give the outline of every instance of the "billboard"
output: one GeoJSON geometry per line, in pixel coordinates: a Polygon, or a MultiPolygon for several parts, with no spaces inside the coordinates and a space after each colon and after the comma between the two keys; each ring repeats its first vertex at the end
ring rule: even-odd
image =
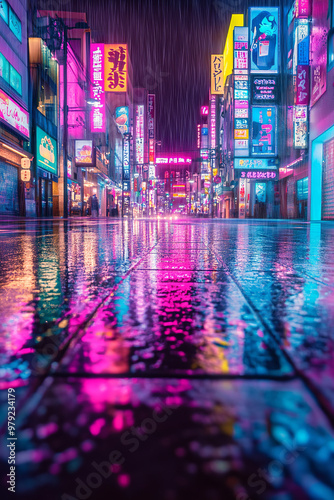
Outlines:
{"type": "MultiPolygon", "coordinates": [[[[212,150],[215,150],[217,141],[216,140],[216,96],[211,94],[210,99],[210,145],[212,150]]],[[[212,158],[212,168],[215,168],[215,151],[213,151],[212,158]]]]}
{"type": "Polygon", "coordinates": [[[251,146],[251,156],[276,156],[276,135],[277,113],[276,106],[266,107],[252,106],[252,123],[251,146]]]}
{"type": "Polygon", "coordinates": [[[310,94],[309,69],[309,65],[297,65],[296,92],[296,105],[308,105],[309,103],[310,94]]]}
{"type": "Polygon", "coordinates": [[[252,104],[276,104],[278,99],[278,77],[274,76],[251,76],[251,94],[252,104]]]}
{"type": "Polygon", "coordinates": [[[245,179],[239,179],[239,218],[245,218],[245,213],[246,189],[246,183],[245,179]]]}
{"type": "Polygon", "coordinates": [[[240,179],[251,179],[255,180],[259,179],[264,180],[276,180],[277,178],[277,171],[269,170],[268,171],[264,170],[242,170],[240,173],[240,179]]]}
{"type": "Polygon", "coordinates": [[[294,114],[293,118],[294,126],[294,149],[304,149],[308,147],[308,106],[294,106],[294,114]]]}
{"type": "Polygon", "coordinates": [[[224,90],[223,83],[223,55],[213,54],[211,56],[211,94],[223,94],[224,90]]]}
{"type": "Polygon", "coordinates": [[[278,73],[279,30],[279,11],[277,7],[270,7],[262,8],[254,7],[249,9],[250,48],[250,69],[251,73],[278,73]]]}
{"type": "Polygon", "coordinates": [[[115,111],[115,117],[116,115],[115,121],[117,125],[118,129],[122,135],[129,132],[129,108],[126,106],[120,106],[122,107],[117,107],[115,111]]]}
{"type": "Polygon", "coordinates": [[[136,132],[136,160],[137,164],[143,164],[144,162],[144,105],[136,105],[136,124],[135,128],[136,132]]]}
{"type": "Polygon", "coordinates": [[[148,110],[147,108],[148,121],[147,128],[148,128],[149,150],[149,163],[154,163],[155,161],[155,95],[153,94],[148,94],[148,110]]]}
{"type": "Polygon", "coordinates": [[[313,106],[323,94],[326,90],[327,62],[327,34],[329,29],[328,8],[329,0],[313,0],[312,5],[312,18],[311,41],[311,51],[312,55],[311,70],[311,100],[310,105],[313,106]]]}
{"type": "Polygon", "coordinates": [[[248,74],[248,48],[249,50],[248,43],[249,43],[248,38],[248,27],[234,27],[234,35],[233,50],[234,48],[233,62],[234,74],[248,74]]]}
{"type": "Polygon", "coordinates": [[[93,161],[93,151],[92,140],[76,140],[75,143],[75,160],[76,164],[80,164],[90,166],[88,165],[92,165],[93,161]]]}
{"type": "Polygon", "coordinates": [[[90,46],[90,68],[91,76],[90,97],[96,100],[91,109],[90,114],[91,132],[105,132],[105,97],[103,81],[104,79],[104,44],[92,43],[90,46]]]}
{"type": "Polygon", "coordinates": [[[107,92],[127,92],[127,63],[128,53],[127,44],[106,44],[104,47],[104,90],[107,92]]]}
{"type": "Polygon", "coordinates": [[[8,125],[14,129],[25,137],[29,139],[30,134],[29,131],[29,113],[26,111],[17,103],[4,92],[0,88],[0,119],[8,125]]]}
{"type": "Polygon", "coordinates": [[[37,166],[42,168],[55,175],[58,175],[57,150],[57,144],[56,140],[52,138],[40,128],[37,125],[36,130],[36,160],[37,166]]]}
{"type": "Polygon", "coordinates": [[[277,167],[275,159],[265,158],[234,158],[234,169],[241,169],[246,170],[244,169],[255,170],[271,170],[269,169],[275,170],[277,167]]]}

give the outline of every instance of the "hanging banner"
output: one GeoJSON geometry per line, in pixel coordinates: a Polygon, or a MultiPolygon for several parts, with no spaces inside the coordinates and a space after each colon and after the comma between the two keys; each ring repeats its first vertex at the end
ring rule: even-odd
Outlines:
{"type": "Polygon", "coordinates": [[[93,104],[90,113],[91,131],[95,133],[98,132],[105,132],[105,97],[103,81],[104,79],[104,44],[92,43],[90,47],[90,63],[91,78],[90,97],[96,100],[97,102],[93,104]]]}
{"type": "Polygon", "coordinates": [[[104,90],[107,92],[127,92],[127,63],[128,53],[126,44],[108,44],[104,46],[104,62],[105,66],[104,73],[104,90]]]}
{"type": "Polygon", "coordinates": [[[144,105],[136,105],[136,129],[135,127],[136,133],[136,160],[137,164],[143,164],[144,162],[144,105]]]}
{"type": "Polygon", "coordinates": [[[310,94],[309,67],[308,65],[297,65],[296,92],[296,105],[303,105],[307,106],[309,103],[310,94]]]}
{"type": "Polygon", "coordinates": [[[241,219],[245,218],[245,204],[246,196],[245,192],[246,188],[246,183],[245,179],[239,179],[239,218],[241,219]]]}
{"type": "Polygon", "coordinates": [[[223,94],[224,89],[223,86],[223,55],[212,54],[211,57],[211,94],[223,94]]]}
{"type": "Polygon", "coordinates": [[[293,119],[294,123],[294,149],[306,149],[308,146],[308,106],[294,106],[294,115],[293,119]]]}
{"type": "Polygon", "coordinates": [[[313,0],[312,5],[312,19],[311,42],[311,51],[312,55],[311,70],[311,100],[310,105],[313,106],[323,94],[326,90],[327,64],[327,36],[329,28],[328,9],[328,0],[313,0]]]}
{"type": "Polygon", "coordinates": [[[295,10],[294,8],[296,18],[307,18],[311,16],[311,4],[312,0],[295,0],[295,10]]]}
{"type": "Polygon", "coordinates": [[[148,122],[147,126],[148,130],[149,146],[149,163],[152,163],[151,164],[155,162],[155,95],[153,94],[148,94],[148,107],[147,111],[148,115],[148,122]]]}
{"type": "Polygon", "coordinates": [[[249,8],[249,15],[250,43],[251,64],[250,69],[251,73],[278,73],[279,30],[279,11],[277,7],[267,7],[265,8],[249,8]]]}
{"type": "Polygon", "coordinates": [[[269,107],[260,107],[252,106],[252,128],[251,151],[252,156],[276,156],[276,120],[277,110],[275,106],[269,107]]]}
{"type": "Polygon", "coordinates": [[[297,19],[296,22],[296,26],[295,33],[297,48],[297,64],[304,65],[309,65],[309,54],[310,36],[309,21],[306,19],[297,19]]]}
{"type": "Polygon", "coordinates": [[[115,111],[115,121],[117,125],[118,129],[122,135],[129,132],[129,108],[126,106],[120,106],[122,107],[117,107],[115,111]]]}

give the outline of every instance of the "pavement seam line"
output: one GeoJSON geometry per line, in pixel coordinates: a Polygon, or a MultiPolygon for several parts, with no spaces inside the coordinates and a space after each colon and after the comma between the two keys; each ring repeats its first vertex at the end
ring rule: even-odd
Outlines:
{"type": "Polygon", "coordinates": [[[257,318],[274,341],[286,359],[292,367],[297,375],[304,384],[319,406],[333,429],[334,429],[334,417],[331,409],[328,405],[327,400],[323,396],[318,389],[312,382],[296,365],[292,357],[285,350],[280,348],[278,336],[273,332],[271,328],[256,309],[252,301],[244,291],[243,288],[237,279],[230,270],[214,248],[212,250],[215,254],[217,259],[221,262],[225,272],[230,278],[240,291],[246,301],[252,312],[257,318]]]}

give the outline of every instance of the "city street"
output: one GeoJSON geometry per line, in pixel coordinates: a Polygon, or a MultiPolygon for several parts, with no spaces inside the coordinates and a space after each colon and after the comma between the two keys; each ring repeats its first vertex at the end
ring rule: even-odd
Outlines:
{"type": "MultiPolygon", "coordinates": [[[[260,499],[281,500],[329,500],[333,498],[334,414],[334,259],[334,222],[305,223],[300,221],[217,220],[167,217],[163,219],[76,218],[47,220],[12,219],[0,225],[0,297],[1,389],[16,388],[16,498],[53,500],[57,499],[236,500],[260,499]]],[[[7,390],[1,391],[1,426],[7,426],[7,390]]],[[[2,459],[6,475],[8,449],[2,459]]]]}

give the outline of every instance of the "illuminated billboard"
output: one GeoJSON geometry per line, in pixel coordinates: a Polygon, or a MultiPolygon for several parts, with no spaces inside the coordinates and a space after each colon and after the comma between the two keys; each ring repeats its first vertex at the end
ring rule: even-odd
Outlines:
{"type": "Polygon", "coordinates": [[[92,43],[90,47],[90,64],[91,78],[90,97],[96,100],[91,109],[90,114],[91,132],[105,132],[105,97],[103,81],[104,79],[104,44],[92,43]]]}
{"type": "Polygon", "coordinates": [[[293,112],[294,132],[294,149],[306,149],[308,146],[308,106],[294,106],[293,112]]]}
{"type": "Polygon", "coordinates": [[[278,76],[271,76],[251,76],[251,88],[252,104],[276,104],[278,99],[278,76]]]}
{"type": "Polygon", "coordinates": [[[104,90],[107,92],[127,92],[127,66],[128,50],[126,44],[106,44],[104,47],[104,90]]]}
{"type": "Polygon", "coordinates": [[[93,151],[92,140],[76,140],[75,143],[75,160],[76,164],[88,165],[92,165],[93,161],[93,151]]]}
{"type": "Polygon", "coordinates": [[[234,158],[234,169],[253,170],[264,170],[277,169],[276,159],[264,158],[234,158]]]}
{"type": "Polygon", "coordinates": [[[223,55],[213,54],[211,57],[211,94],[223,94],[224,89],[223,84],[223,55]]]}
{"type": "Polygon", "coordinates": [[[233,46],[233,34],[235,26],[244,27],[244,14],[232,14],[230,23],[225,43],[223,54],[223,85],[224,87],[227,76],[232,74],[233,70],[234,53],[233,46]]]}
{"type": "Polygon", "coordinates": [[[57,144],[56,140],[52,138],[45,132],[40,128],[36,126],[36,161],[38,166],[52,173],[53,174],[58,175],[57,152],[57,144]]]}
{"type": "Polygon", "coordinates": [[[117,107],[115,111],[115,117],[116,115],[115,121],[117,125],[119,131],[123,134],[128,133],[129,131],[129,108],[126,106],[120,106],[122,107],[117,107]]]}
{"type": "Polygon", "coordinates": [[[276,156],[276,139],[277,109],[275,106],[269,107],[262,107],[252,106],[252,123],[251,146],[251,156],[276,156]]]}
{"type": "Polygon", "coordinates": [[[268,7],[262,8],[254,7],[249,9],[250,48],[250,69],[251,73],[278,73],[279,32],[279,11],[277,7],[268,7]]]}
{"type": "Polygon", "coordinates": [[[136,133],[136,160],[137,164],[143,164],[144,162],[144,105],[137,105],[136,108],[136,129],[135,127],[136,133]]]}
{"type": "Polygon", "coordinates": [[[148,107],[147,111],[148,121],[147,126],[148,130],[149,150],[149,163],[152,163],[151,164],[155,162],[155,95],[153,94],[148,94],[148,107]]]}

